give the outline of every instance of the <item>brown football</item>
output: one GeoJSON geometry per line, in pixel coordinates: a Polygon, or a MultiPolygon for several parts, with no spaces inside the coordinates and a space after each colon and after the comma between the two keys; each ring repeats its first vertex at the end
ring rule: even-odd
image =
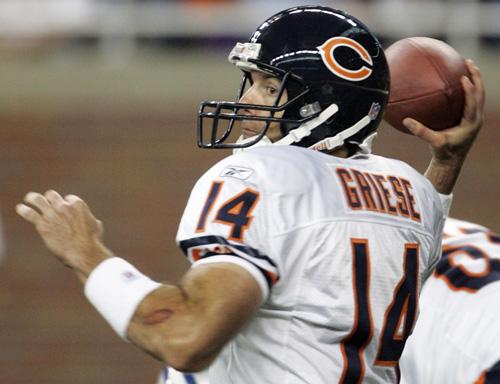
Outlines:
{"type": "Polygon", "coordinates": [[[412,37],[397,41],[385,50],[391,75],[390,97],[384,118],[390,125],[405,133],[410,133],[402,124],[402,120],[407,117],[412,117],[432,129],[437,131],[457,125],[461,119],[465,101],[463,89],[461,83],[461,77],[468,74],[463,57],[453,48],[442,41],[426,37],[412,37]]]}

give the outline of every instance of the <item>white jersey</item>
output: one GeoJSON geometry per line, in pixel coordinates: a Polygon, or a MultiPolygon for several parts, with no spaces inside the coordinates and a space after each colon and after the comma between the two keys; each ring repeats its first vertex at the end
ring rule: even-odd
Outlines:
{"type": "Polygon", "coordinates": [[[157,379],[156,384],[209,384],[208,371],[205,371],[197,373],[184,373],[167,366],[168,367],[164,367],[157,379]]]}
{"type": "Polygon", "coordinates": [[[406,339],[412,329],[417,310],[417,298],[420,285],[439,258],[443,220],[442,206],[436,191],[424,177],[403,162],[372,155],[358,155],[346,160],[303,148],[285,146],[272,146],[252,149],[229,157],[219,162],[201,177],[193,189],[179,227],[177,239],[180,246],[195,266],[203,263],[226,262],[238,264],[254,276],[262,291],[262,305],[250,323],[226,346],[210,368],[210,381],[218,384],[241,383],[347,383],[356,382],[385,383],[397,382],[396,367],[406,339]]]}
{"type": "Polygon", "coordinates": [[[474,224],[449,218],[445,225],[443,247],[443,254],[432,277],[426,282],[421,295],[421,312],[414,331],[408,341],[401,359],[401,371],[403,382],[410,384],[421,384],[500,383],[500,238],[484,227],[474,224]]]}

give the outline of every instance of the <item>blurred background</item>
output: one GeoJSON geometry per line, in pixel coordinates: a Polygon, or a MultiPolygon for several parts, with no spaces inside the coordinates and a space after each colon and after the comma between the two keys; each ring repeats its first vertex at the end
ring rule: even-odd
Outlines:
{"type": "MultiPolygon", "coordinates": [[[[500,3],[496,1],[458,0],[427,0],[317,1],[313,2],[221,0],[148,1],[104,0],[0,0],[0,207],[2,223],[0,251],[0,384],[153,383],[161,364],[120,340],[84,299],[79,281],[48,253],[33,228],[15,215],[14,207],[29,190],[42,192],[50,188],[82,196],[105,224],[107,245],[156,280],[176,280],[188,266],[174,242],[177,224],[193,184],[206,169],[229,152],[197,149],[195,125],[198,102],[208,99],[235,99],[241,74],[225,60],[235,41],[246,41],[255,28],[270,15],[289,6],[304,4],[323,4],[348,11],[367,23],[386,45],[407,36],[429,36],[446,40],[466,57],[473,57],[482,70],[487,88],[486,124],[473,150],[456,189],[452,216],[481,223],[498,232],[498,152],[500,120],[500,3]]],[[[423,172],[429,158],[428,148],[417,140],[383,125],[374,148],[377,153],[405,160],[423,172]]]]}

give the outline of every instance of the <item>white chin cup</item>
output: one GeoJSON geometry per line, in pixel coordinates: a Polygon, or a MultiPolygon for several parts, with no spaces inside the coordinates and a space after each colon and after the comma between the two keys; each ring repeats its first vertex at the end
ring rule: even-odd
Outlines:
{"type": "MultiPolygon", "coordinates": [[[[236,154],[242,152],[249,149],[264,146],[271,145],[273,144],[270,139],[266,136],[263,136],[261,140],[249,147],[243,148],[234,148],[233,150],[233,154],[236,154]]],[[[246,138],[244,138],[242,134],[238,139],[237,138],[236,144],[245,144],[251,142],[255,140],[257,136],[253,136],[246,138]]]]}
{"type": "Polygon", "coordinates": [[[372,146],[373,142],[377,135],[377,132],[374,132],[372,133],[364,139],[362,143],[358,145],[360,149],[360,153],[365,154],[370,154],[372,151],[372,146]]]}

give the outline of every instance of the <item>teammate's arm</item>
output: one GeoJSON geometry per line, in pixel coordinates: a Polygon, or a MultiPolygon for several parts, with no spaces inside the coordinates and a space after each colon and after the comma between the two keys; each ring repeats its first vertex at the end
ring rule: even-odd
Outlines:
{"type": "Polygon", "coordinates": [[[484,86],[479,69],[471,60],[466,60],[466,65],[469,71],[470,78],[464,76],[461,81],[465,94],[465,105],[462,119],[459,125],[442,131],[434,131],[413,119],[407,118],[402,122],[413,134],[430,144],[432,149],[432,158],[425,175],[432,183],[438,192],[446,195],[451,193],[457,180],[465,159],[483,123],[485,95],[484,86]]]}
{"type": "Polygon", "coordinates": [[[113,253],[102,244],[102,224],[93,215],[84,201],[73,195],[62,198],[56,191],[49,191],[44,195],[31,192],[26,196],[24,204],[19,204],[16,208],[20,215],[35,226],[47,246],[59,260],[74,271],[85,285],[87,295],[95,298],[91,301],[115,330],[145,351],[180,371],[196,371],[207,367],[224,345],[252,316],[257,309],[262,299],[261,289],[255,279],[242,266],[226,263],[212,263],[191,268],[177,285],[156,283],[140,273],[122,259],[113,258],[113,253]],[[137,304],[129,304],[133,298],[137,304]]]}

